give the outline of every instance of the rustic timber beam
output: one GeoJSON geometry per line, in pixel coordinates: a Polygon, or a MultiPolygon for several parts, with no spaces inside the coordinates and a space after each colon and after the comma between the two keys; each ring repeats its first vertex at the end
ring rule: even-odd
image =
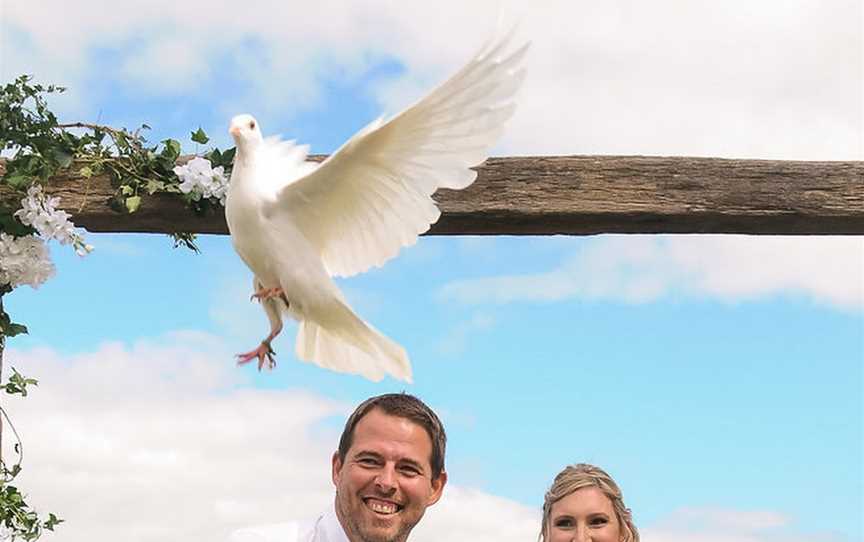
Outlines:
{"type": "MultiPolygon", "coordinates": [[[[491,157],[479,170],[479,179],[464,191],[440,190],[435,196],[443,215],[428,233],[443,235],[480,235],[652,233],[833,234],[864,234],[864,161],[818,162],[675,157],[607,156],[491,157]]],[[[71,173],[52,178],[45,191],[62,198],[62,207],[72,214],[74,222],[92,232],[188,232],[226,234],[227,229],[221,210],[202,217],[193,215],[177,196],[161,194],[143,198],[140,209],[132,215],[111,211],[106,202],[115,193],[106,175],[84,180],[71,173]]],[[[9,203],[10,192],[0,185],[0,202],[9,203]]]]}

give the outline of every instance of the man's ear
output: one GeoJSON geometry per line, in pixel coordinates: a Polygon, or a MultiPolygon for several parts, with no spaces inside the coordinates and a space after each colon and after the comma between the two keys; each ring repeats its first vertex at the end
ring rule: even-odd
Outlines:
{"type": "Polygon", "coordinates": [[[338,451],[333,454],[331,461],[332,467],[332,480],[334,485],[338,486],[342,465],[339,455],[338,451]]]}
{"type": "Polygon", "coordinates": [[[432,492],[427,500],[427,506],[430,506],[438,502],[442,495],[447,481],[447,472],[442,470],[438,477],[433,479],[431,482],[432,492]]]}

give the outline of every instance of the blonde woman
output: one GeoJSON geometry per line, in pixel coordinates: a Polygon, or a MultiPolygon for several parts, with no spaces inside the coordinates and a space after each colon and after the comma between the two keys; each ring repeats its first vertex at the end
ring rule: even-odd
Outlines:
{"type": "Polygon", "coordinates": [[[569,465],[556,476],[551,487],[545,495],[542,527],[539,540],[545,542],[639,542],[639,534],[632,520],[631,512],[624,504],[621,491],[612,478],[604,471],[598,467],[586,464],[569,465]]]}

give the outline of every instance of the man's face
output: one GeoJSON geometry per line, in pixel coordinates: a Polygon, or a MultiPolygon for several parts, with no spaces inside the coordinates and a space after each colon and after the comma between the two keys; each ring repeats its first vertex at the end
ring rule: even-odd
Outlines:
{"type": "Polygon", "coordinates": [[[403,418],[388,415],[378,409],[373,409],[355,425],[352,444],[346,455],[344,464],[339,460],[338,451],[332,458],[332,475],[336,490],[336,507],[337,515],[351,542],[404,542],[411,530],[421,519],[427,507],[439,500],[446,482],[446,473],[442,473],[433,481],[430,462],[432,447],[430,438],[423,427],[403,418]]]}

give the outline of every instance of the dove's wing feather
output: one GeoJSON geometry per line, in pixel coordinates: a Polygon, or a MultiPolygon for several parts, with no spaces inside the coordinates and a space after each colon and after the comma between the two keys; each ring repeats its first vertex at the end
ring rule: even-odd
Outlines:
{"type": "Polygon", "coordinates": [[[440,212],[431,196],[439,188],[461,189],[471,184],[478,174],[469,168],[483,162],[515,108],[513,98],[524,77],[522,64],[528,44],[505,56],[512,34],[492,40],[473,60],[425,98],[385,123],[380,118],[361,130],[309,175],[284,181],[277,191],[274,212],[285,212],[318,250],[330,275],[349,276],[383,264],[398,253],[401,247],[410,245],[439,218],[440,212]]]}
{"type": "Polygon", "coordinates": [[[319,314],[317,318],[306,318],[301,321],[298,331],[295,351],[299,359],[313,362],[323,367],[339,372],[359,374],[373,381],[379,381],[388,373],[398,379],[411,382],[411,365],[405,350],[400,346],[380,333],[373,327],[360,319],[342,301],[333,300],[327,308],[326,314],[319,314]]]}
{"type": "Polygon", "coordinates": [[[297,145],[294,140],[282,140],[277,136],[271,136],[264,139],[256,150],[255,158],[256,162],[255,166],[259,172],[259,178],[268,179],[266,183],[256,183],[255,188],[258,195],[266,202],[274,203],[282,189],[287,185],[294,182],[315,170],[319,164],[306,161],[309,149],[309,145],[297,145]]]}

